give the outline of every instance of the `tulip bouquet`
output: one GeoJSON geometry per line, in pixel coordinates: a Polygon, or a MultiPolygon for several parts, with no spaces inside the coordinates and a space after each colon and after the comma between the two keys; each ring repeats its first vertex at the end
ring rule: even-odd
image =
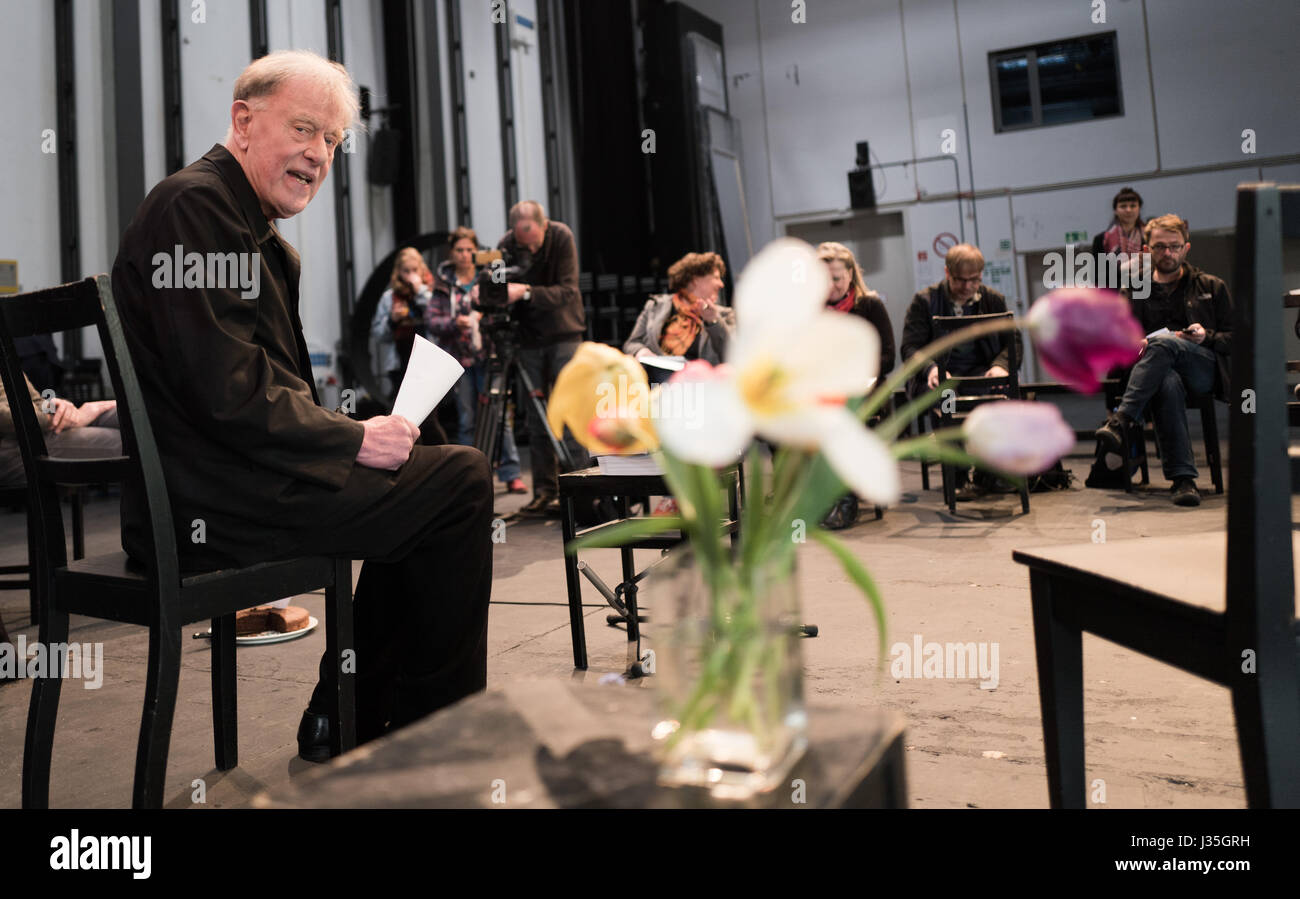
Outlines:
{"type": "Polygon", "coordinates": [[[1016,478],[1044,471],[1075,445],[1074,433],[1053,405],[1008,401],[979,405],[961,427],[898,441],[908,422],[933,405],[946,384],[895,411],[874,428],[864,426],[897,389],[952,347],[991,333],[1027,326],[1045,369],[1076,390],[1095,392],[1104,373],[1137,357],[1143,333],[1119,293],[1091,289],[1057,290],[1036,302],[1026,320],[979,323],[936,341],[876,386],[880,341],[874,329],[860,318],[827,310],[828,270],[806,243],[784,238],[766,247],[742,272],[734,298],[737,323],[723,366],[694,361],[651,393],[640,363],[603,344],[585,343],[557,378],[548,413],[551,430],[560,435],[566,424],[593,453],[654,451],[680,514],[634,519],[573,542],[568,551],[591,546],[616,546],[650,534],[679,529],[689,540],[705,594],[711,598],[699,674],[677,708],[669,743],[711,724],[721,715],[759,732],[771,725],[766,704],[755,694],[754,678],[779,669],[786,651],[759,622],[759,608],[773,584],[792,578],[797,547],[810,538],[828,548],[873,607],[883,655],[886,619],[881,595],[866,566],[846,545],[816,525],[847,489],[876,506],[894,505],[901,492],[898,459],[924,459],[985,467],[1016,478]],[[733,552],[720,525],[726,505],[717,469],[738,462],[744,454],[747,486],[738,546],[733,552]],[[755,436],[778,446],[767,474],[755,436]]]}

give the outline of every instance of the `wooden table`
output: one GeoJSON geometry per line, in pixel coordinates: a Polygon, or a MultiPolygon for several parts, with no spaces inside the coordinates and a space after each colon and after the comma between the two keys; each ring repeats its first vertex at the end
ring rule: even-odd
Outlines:
{"type": "Polygon", "coordinates": [[[715,801],[702,790],[663,788],[655,783],[658,768],[650,735],[657,697],[649,682],[620,686],[554,680],[517,682],[475,696],[334,760],[329,766],[297,778],[292,784],[254,797],[255,808],[765,808],[905,808],[903,718],[893,713],[814,701],[809,706],[809,748],[788,777],[803,781],[802,796],[789,783],[746,803],[715,801]]]}

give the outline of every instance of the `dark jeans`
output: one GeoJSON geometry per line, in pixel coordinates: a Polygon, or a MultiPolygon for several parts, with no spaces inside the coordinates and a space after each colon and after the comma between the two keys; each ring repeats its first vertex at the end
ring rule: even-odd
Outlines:
{"type": "MultiPolygon", "coordinates": [[[[581,341],[576,338],[544,347],[524,348],[519,351],[519,361],[535,387],[545,398],[549,396],[559,371],[574,355],[581,341]]],[[[530,407],[528,421],[530,456],[534,494],[540,496],[558,497],[558,479],[557,462],[548,434],[548,426],[545,419],[533,414],[530,407]]],[[[564,443],[577,468],[586,468],[590,463],[590,458],[583,447],[566,431],[564,443]]]]}
{"type": "MultiPolygon", "coordinates": [[[[360,478],[393,478],[392,488],[359,514],[315,529],[296,532],[282,555],[325,554],[364,560],[353,598],[356,675],[357,738],[361,743],[433,712],[486,687],[488,610],[492,576],[492,488],[487,460],[477,449],[452,445],[434,447],[416,446],[407,462],[394,473],[361,470],[360,478]]],[[[333,659],[321,658],[321,676],[308,707],[322,713],[328,708],[324,680],[333,659]]]]}
{"type": "Polygon", "coordinates": [[[1117,410],[1140,424],[1145,410],[1150,405],[1153,423],[1161,449],[1163,474],[1169,480],[1182,477],[1197,477],[1188,429],[1186,409],[1187,398],[1202,396],[1211,392],[1214,385],[1216,362],[1214,351],[1175,336],[1154,338],[1130,371],[1127,387],[1117,410]]]}

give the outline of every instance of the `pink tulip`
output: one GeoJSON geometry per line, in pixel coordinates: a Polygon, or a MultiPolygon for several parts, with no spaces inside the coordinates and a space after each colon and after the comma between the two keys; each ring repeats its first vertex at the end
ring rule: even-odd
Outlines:
{"type": "Polygon", "coordinates": [[[1113,367],[1130,365],[1139,355],[1144,332],[1132,315],[1128,302],[1117,291],[1095,288],[1061,288],[1050,292],[1035,302],[1028,315],[1028,323],[1039,358],[1046,370],[1061,382],[1081,393],[1096,393],[1102,379],[1113,367]]]}
{"type": "Polygon", "coordinates": [[[967,452],[989,466],[1009,474],[1027,476],[1044,471],[1075,447],[1075,435],[1056,406],[1046,403],[1018,401],[994,401],[977,406],[966,419],[963,428],[967,452]]]}

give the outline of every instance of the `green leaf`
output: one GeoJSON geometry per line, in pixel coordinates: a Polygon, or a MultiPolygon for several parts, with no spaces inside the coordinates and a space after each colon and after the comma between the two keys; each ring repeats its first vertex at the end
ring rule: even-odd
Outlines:
{"type": "Polygon", "coordinates": [[[655,516],[629,519],[596,532],[575,538],[568,543],[565,548],[566,553],[573,554],[584,549],[618,547],[634,540],[671,530],[679,530],[683,528],[683,519],[679,516],[655,516]]]}
{"type": "Polygon", "coordinates": [[[821,528],[814,528],[809,530],[814,539],[830,550],[840,563],[844,570],[869,600],[874,613],[879,637],[879,664],[883,665],[886,653],[887,624],[883,599],[877,586],[867,569],[842,542],[821,528]]]}

